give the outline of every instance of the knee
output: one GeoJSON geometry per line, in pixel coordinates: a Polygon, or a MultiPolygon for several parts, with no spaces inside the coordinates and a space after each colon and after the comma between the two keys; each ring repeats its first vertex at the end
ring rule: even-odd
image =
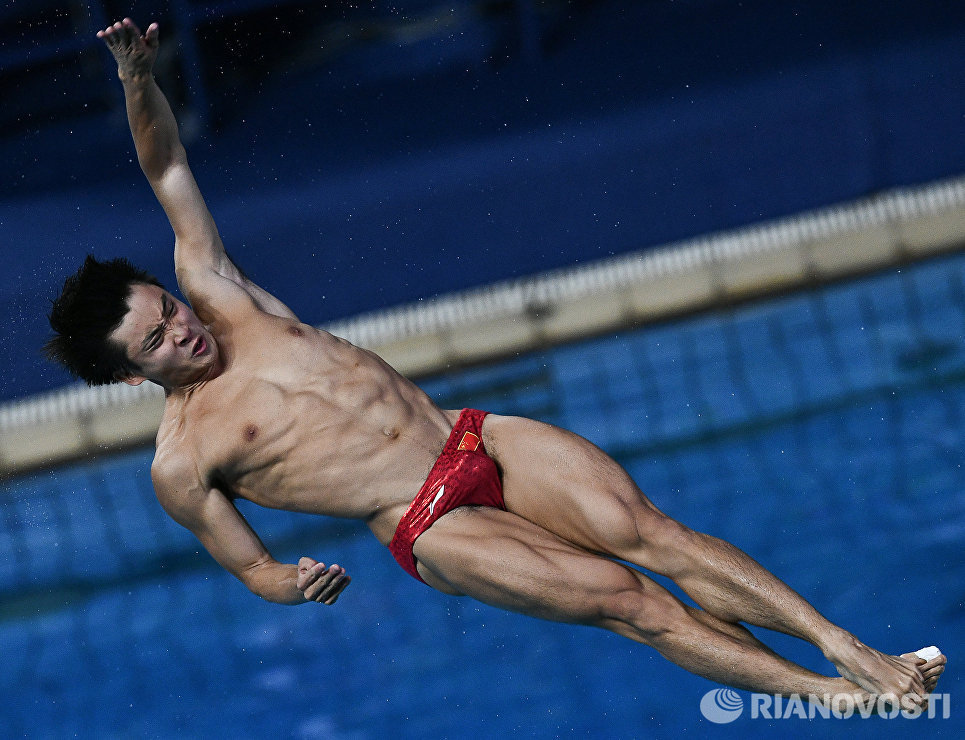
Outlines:
{"type": "Polygon", "coordinates": [[[685,606],[671,594],[658,586],[652,589],[646,588],[642,584],[636,588],[627,588],[612,594],[602,606],[601,614],[603,625],[615,623],[626,626],[628,630],[616,630],[621,632],[628,631],[631,636],[651,645],[657,645],[678,629],[688,618],[685,606]]]}
{"type": "Polygon", "coordinates": [[[633,518],[634,528],[633,536],[634,540],[631,550],[634,556],[631,560],[647,569],[660,574],[673,577],[686,567],[694,547],[694,538],[697,533],[675,520],[656,510],[652,510],[633,518]]]}

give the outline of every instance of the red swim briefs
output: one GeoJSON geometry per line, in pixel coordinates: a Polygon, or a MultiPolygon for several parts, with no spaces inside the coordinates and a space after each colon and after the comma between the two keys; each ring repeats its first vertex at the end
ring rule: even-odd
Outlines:
{"type": "Polygon", "coordinates": [[[487,412],[471,409],[463,409],[441,453],[420,490],[402,517],[389,546],[390,551],[403,569],[419,580],[424,582],[417,570],[413,547],[416,539],[444,514],[460,506],[481,505],[505,510],[501,483],[495,463],[486,453],[482,440],[482,424],[487,412]]]}

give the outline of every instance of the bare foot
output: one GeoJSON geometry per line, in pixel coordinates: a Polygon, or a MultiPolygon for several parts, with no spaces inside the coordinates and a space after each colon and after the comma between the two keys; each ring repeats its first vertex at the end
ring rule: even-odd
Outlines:
{"type": "Polygon", "coordinates": [[[851,635],[848,635],[825,654],[843,677],[876,696],[891,695],[899,698],[900,705],[904,710],[923,705],[926,686],[918,665],[922,660],[912,653],[901,656],[890,656],[866,646],[851,635]]]}
{"type": "Polygon", "coordinates": [[[913,661],[923,678],[925,691],[927,693],[933,693],[939,679],[945,669],[947,658],[944,654],[940,654],[936,657],[929,660],[922,659],[915,653],[907,653],[897,657],[903,659],[913,661]]]}
{"type": "Polygon", "coordinates": [[[815,701],[833,711],[842,712],[847,712],[849,717],[852,713],[857,713],[864,717],[875,715],[894,716],[890,714],[894,706],[911,711],[922,711],[928,707],[927,700],[917,710],[911,706],[902,707],[899,702],[891,700],[898,697],[877,696],[868,692],[844,678],[835,678],[830,680],[831,686],[835,689],[832,693],[812,697],[810,701],[815,701]],[[847,702],[847,697],[851,697],[851,701],[847,702]]]}
{"type": "Polygon", "coordinates": [[[814,696],[812,700],[833,710],[846,711],[849,707],[841,702],[845,696],[850,696],[853,701],[853,707],[869,713],[878,714],[883,707],[878,703],[877,696],[866,691],[845,678],[829,679],[834,691],[822,696],[814,696]]]}

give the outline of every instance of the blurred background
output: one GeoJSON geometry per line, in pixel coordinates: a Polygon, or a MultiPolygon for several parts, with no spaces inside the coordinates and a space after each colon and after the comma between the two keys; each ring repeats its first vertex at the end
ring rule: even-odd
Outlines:
{"type": "MultiPolygon", "coordinates": [[[[229,251],[252,278],[280,297],[307,323],[382,326],[402,307],[448,349],[431,361],[399,362],[444,407],[470,405],[566,425],[608,449],[664,511],[703,531],[725,537],[778,573],[833,620],[885,651],[904,652],[937,643],[953,660],[939,689],[956,694],[956,648],[965,648],[965,10],[957,2],[723,0],[399,0],[398,2],[8,2],[0,9],[0,730],[7,737],[676,737],[684,732],[728,736],[961,736],[965,721],[953,701],[950,718],[708,722],[697,707],[705,692],[717,687],[614,635],[542,623],[427,590],[409,579],[361,526],[244,508],[280,559],[306,554],[346,565],[356,582],[332,610],[262,604],[213,564],[152,500],[150,435],[122,433],[43,457],[52,424],[87,424],[125,405],[112,397],[91,407],[63,371],[42,361],[46,314],[64,279],[90,254],[128,257],[173,286],[172,234],[137,166],[111,56],[93,33],[125,15],[162,26],[156,76],[173,105],[195,174],[229,251]],[[434,317],[434,308],[468,294],[492,297],[476,317],[489,322],[492,342],[466,356],[434,317]],[[507,308],[507,289],[548,296],[581,326],[506,343],[506,333],[542,319],[544,300],[507,308]],[[625,282],[634,266],[674,278],[674,300],[655,313],[643,309],[668,282],[625,282]],[[13,448],[35,450],[27,464],[14,461],[13,448]]],[[[814,650],[769,634],[760,635],[789,657],[819,671],[832,669],[814,650]]]]}

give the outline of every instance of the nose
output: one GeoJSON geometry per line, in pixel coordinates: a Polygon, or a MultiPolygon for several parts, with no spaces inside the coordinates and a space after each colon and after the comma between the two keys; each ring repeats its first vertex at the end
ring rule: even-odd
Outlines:
{"type": "Polygon", "coordinates": [[[190,330],[183,326],[177,326],[172,328],[174,339],[177,345],[182,346],[188,343],[191,339],[191,334],[190,330]]]}

